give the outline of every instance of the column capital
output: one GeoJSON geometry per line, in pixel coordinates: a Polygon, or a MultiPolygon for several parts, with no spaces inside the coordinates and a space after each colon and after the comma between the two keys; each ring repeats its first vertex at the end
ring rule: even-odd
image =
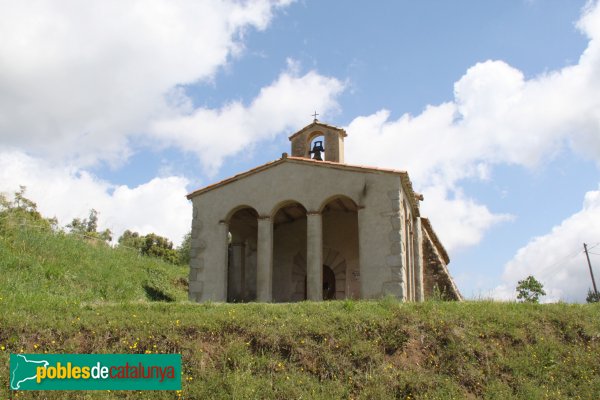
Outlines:
{"type": "Polygon", "coordinates": [[[318,216],[322,215],[320,211],[307,211],[306,214],[308,216],[313,216],[320,215],[318,216]]]}
{"type": "Polygon", "coordinates": [[[257,220],[262,221],[269,221],[271,220],[271,216],[269,215],[259,215],[257,218],[257,220]]]}

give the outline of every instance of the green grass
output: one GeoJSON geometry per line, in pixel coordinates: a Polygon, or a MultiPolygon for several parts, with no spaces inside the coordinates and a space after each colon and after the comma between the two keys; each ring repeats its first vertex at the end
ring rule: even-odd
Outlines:
{"type": "Polygon", "coordinates": [[[39,307],[53,307],[62,303],[140,301],[153,300],[185,300],[186,274],[187,268],[162,262],[156,258],[144,257],[129,249],[114,249],[104,244],[85,241],[73,236],[62,234],[53,234],[33,227],[12,229],[0,229],[0,262],[2,285],[0,292],[5,294],[6,301],[13,300],[12,308],[28,308],[39,311],[39,307]]]}
{"type": "Polygon", "coordinates": [[[600,305],[543,305],[484,302],[403,304],[388,298],[378,301],[339,301],[319,303],[273,304],[192,304],[185,301],[185,269],[103,246],[96,246],[68,237],[25,230],[14,230],[0,235],[0,398],[96,399],[101,398],[157,399],[213,399],[321,399],[466,399],[598,399],[600,392],[600,305]],[[181,353],[184,373],[181,392],[8,392],[8,359],[10,353],[181,353]],[[143,287],[149,285],[174,302],[159,301],[143,287]]]}

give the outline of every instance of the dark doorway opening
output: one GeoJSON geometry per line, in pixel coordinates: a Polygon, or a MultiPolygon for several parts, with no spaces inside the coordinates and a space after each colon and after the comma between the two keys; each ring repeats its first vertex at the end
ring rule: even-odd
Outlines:
{"type": "Polygon", "coordinates": [[[333,271],[329,266],[323,265],[323,300],[334,300],[336,297],[336,284],[335,275],[333,271]]]}

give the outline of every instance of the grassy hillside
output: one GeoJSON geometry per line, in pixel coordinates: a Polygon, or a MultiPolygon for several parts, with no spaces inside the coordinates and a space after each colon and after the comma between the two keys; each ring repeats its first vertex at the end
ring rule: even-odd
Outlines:
{"type": "Polygon", "coordinates": [[[140,256],[133,249],[114,249],[102,243],[86,241],[74,236],[61,233],[55,234],[39,228],[29,222],[24,226],[0,226],[0,262],[2,285],[0,289],[0,296],[16,302],[10,306],[15,308],[30,307],[34,310],[45,304],[52,307],[65,302],[82,302],[168,300],[173,301],[186,299],[186,280],[187,268],[166,263],[154,258],[140,256]]]}
{"type": "Polygon", "coordinates": [[[184,269],[130,253],[92,245],[69,237],[20,228],[0,235],[0,398],[8,398],[8,360],[10,352],[89,353],[182,353],[183,360],[182,392],[12,392],[13,398],[89,399],[106,398],[155,399],[250,398],[293,399],[297,398],[426,399],[488,398],[493,399],[598,399],[600,392],[600,305],[534,305],[486,302],[401,304],[393,300],[285,304],[192,304],[185,302],[184,269]],[[168,298],[176,301],[153,301],[168,298]]]}

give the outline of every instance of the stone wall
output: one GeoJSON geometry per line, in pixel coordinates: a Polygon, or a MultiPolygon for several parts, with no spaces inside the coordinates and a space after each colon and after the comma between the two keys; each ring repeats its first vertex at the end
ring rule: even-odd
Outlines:
{"type": "Polygon", "coordinates": [[[346,134],[344,130],[316,122],[315,122],[290,137],[291,144],[292,156],[296,157],[311,158],[310,151],[311,141],[318,136],[323,136],[325,152],[323,155],[325,160],[340,163],[344,163],[344,138],[346,134]]]}
{"type": "Polygon", "coordinates": [[[389,223],[385,225],[388,230],[388,246],[386,257],[386,265],[390,272],[388,281],[383,282],[382,293],[385,295],[391,294],[401,299],[405,299],[407,290],[406,285],[405,257],[406,247],[403,232],[401,201],[402,195],[399,187],[395,190],[391,190],[387,192],[390,203],[390,212],[387,214],[389,223]]]}
{"type": "Polygon", "coordinates": [[[447,266],[449,259],[445,251],[439,242],[429,222],[426,218],[422,218],[423,252],[423,266],[424,294],[425,300],[439,296],[443,299],[448,300],[462,300],[462,296],[455,285],[448,271],[447,266]]]}

